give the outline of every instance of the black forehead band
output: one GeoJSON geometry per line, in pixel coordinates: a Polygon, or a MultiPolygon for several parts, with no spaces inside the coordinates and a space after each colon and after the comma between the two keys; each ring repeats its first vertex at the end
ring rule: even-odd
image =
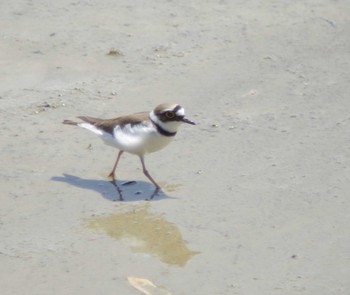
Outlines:
{"type": "Polygon", "coordinates": [[[178,105],[174,108],[173,112],[175,112],[175,113],[182,108],[180,105],[178,105]]]}

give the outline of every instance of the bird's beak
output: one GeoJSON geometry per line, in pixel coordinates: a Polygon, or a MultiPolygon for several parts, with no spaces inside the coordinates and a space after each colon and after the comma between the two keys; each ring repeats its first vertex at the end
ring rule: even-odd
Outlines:
{"type": "Polygon", "coordinates": [[[194,122],[184,117],[184,119],[183,117],[181,121],[188,124],[195,125],[196,125],[194,122]]]}

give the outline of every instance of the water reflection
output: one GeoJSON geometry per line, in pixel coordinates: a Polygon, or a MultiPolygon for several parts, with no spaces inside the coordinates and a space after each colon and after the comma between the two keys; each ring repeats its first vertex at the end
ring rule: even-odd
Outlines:
{"type": "Polygon", "coordinates": [[[94,217],[89,220],[87,224],[89,228],[103,231],[108,235],[115,239],[122,239],[128,243],[134,251],[139,252],[154,254],[164,263],[180,266],[184,266],[192,256],[199,253],[189,250],[186,245],[179,230],[174,224],[167,221],[162,214],[149,212],[150,203],[146,203],[139,206],[133,206],[131,211],[116,213],[106,216],[94,217]]]}

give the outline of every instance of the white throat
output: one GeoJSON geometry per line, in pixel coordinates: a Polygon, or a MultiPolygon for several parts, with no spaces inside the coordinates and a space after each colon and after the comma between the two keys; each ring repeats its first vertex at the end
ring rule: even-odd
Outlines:
{"type": "Polygon", "coordinates": [[[152,111],[149,116],[152,121],[166,131],[173,133],[173,132],[177,132],[179,126],[183,123],[178,121],[167,122],[163,122],[160,120],[158,118],[154,113],[154,111],[152,111]]]}

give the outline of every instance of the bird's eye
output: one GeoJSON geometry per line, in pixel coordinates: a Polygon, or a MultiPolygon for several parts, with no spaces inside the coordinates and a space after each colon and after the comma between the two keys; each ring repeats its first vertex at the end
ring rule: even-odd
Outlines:
{"type": "Polygon", "coordinates": [[[166,113],[165,111],[165,116],[169,119],[173,119],[175,117],[175,113],[171,111],[167,111],[166,113]]]}

